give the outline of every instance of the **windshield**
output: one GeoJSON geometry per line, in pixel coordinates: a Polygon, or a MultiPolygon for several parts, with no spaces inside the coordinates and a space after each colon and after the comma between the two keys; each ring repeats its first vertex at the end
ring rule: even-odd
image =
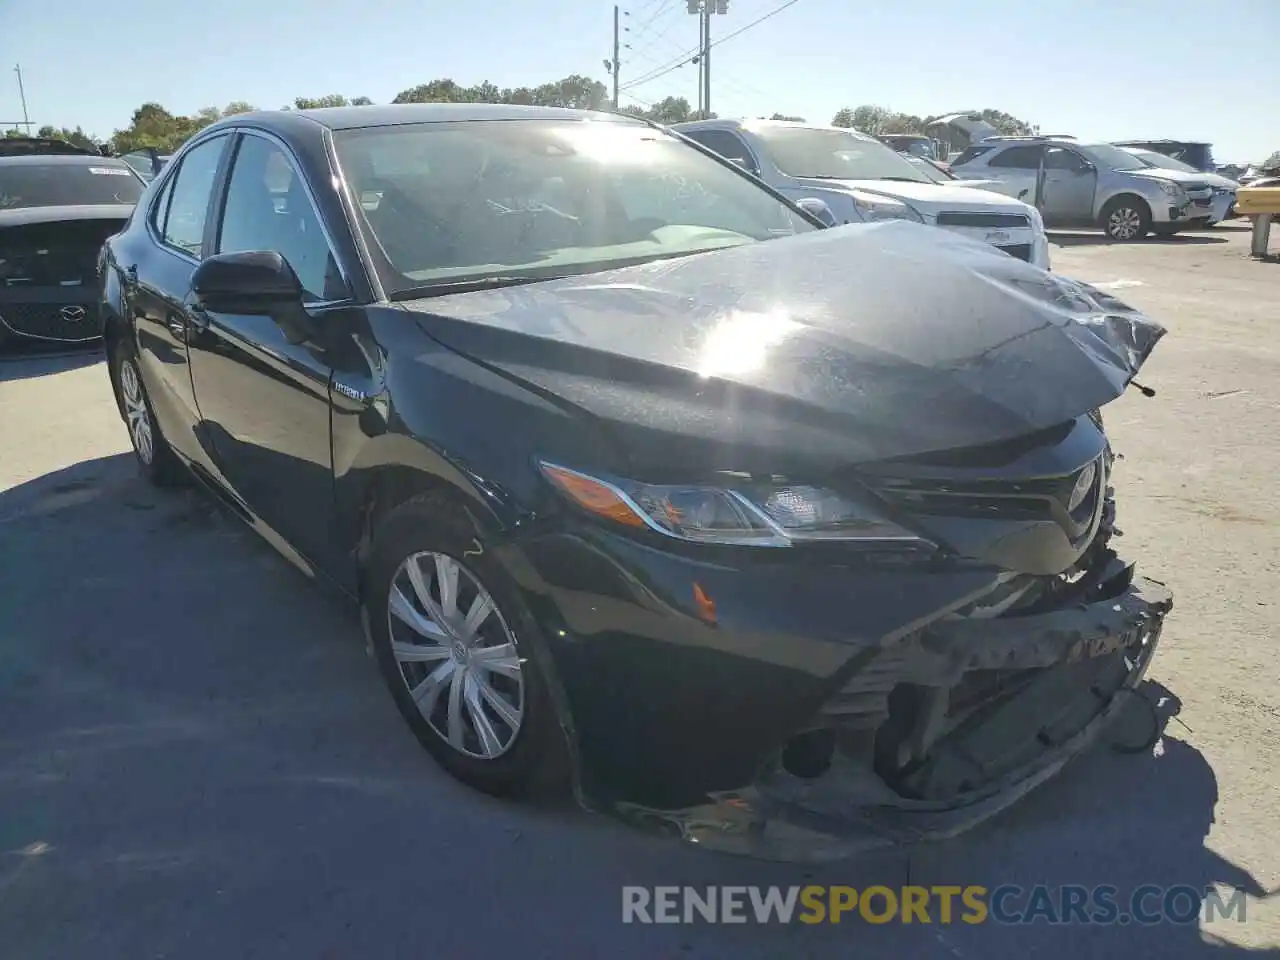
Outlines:
{"type": "Polygon", "coordinates": [[[923,137],[886,135],[881,140],[897,152],[909,154],[915,157],[926,158],[933,156],[933,143],[929,138],[923,137]]]}
{"type": "Polygon", "coordinates": [[[881,142],[863,138],[841,130],[771,125],[750,128],[776,167],[787,176],[832,179],[859,180],[898,179],[916,182],[930,182],[909,161],[881,142]]]}
{"type": "Polygon", "coordinates": [[[1174,158],[1152,151],[1136,150],[1131,152],[1149,167],[1175,170],[1192,173],[1201,172],[1192,166],[1174,158]]]}
{"type": "Polygon", "coordinates": [[[105,161],[101,163],[34,163],[25,161],[0,164],[0,209],[70,205],[135,204],[142,194],[145,186],[126,165],[105,161]]]}
{"type": "Polygon", "coordinates": [[[1126,150],[1106,144],[1096,144],[1076,147],[1083,153],[1101,167],[1118,171],[1146,169],[1148,166],[1136,156],[1126,150]]]}
{"type": "Polygon", "coordinates": [[[919,157],[907,157],[908,161],[931,182],[939,184],[945,184],[957,180],[955,176],[940,168],[936,164],[925,158],[919,157]]]}
{"type": "Polygon", "coordinates": [[[520,120],[433,123],[364,128],[337,132],[334,137],[342,168],[362,209],[372,246],[386,258],[380,269],[389,294],[442,283],[493,277],[534,279],[585,272],[768,240],[821,228],[743,174],[674,137],[639,123],[520,120]]]}

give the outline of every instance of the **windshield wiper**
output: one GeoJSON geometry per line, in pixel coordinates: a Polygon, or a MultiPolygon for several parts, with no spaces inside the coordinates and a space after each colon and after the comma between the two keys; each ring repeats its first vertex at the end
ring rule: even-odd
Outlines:
{"type": "Polygon", "coordinates": [[[399,290],[390,295],[390,299],[395,301],[497,289],[564,278],[556,275],[540,276],[511,276],[495,275],[476,278],[451,281],[442,281],[399,290]]]}
{"type": "Polygon", "coordinates": [[[920,179],[897,176],[883,176],[876,179],[886,181],[912,183],[925,183],[930,182],[925,179],[920,179]]]}

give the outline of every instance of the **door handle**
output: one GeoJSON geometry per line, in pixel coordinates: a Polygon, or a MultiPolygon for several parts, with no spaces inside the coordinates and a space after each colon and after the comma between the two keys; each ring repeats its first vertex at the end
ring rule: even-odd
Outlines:
{"type": "Polygon", "coordinates": [[[199,307],[189,307],[187,314],[187,320],[194,332],[201,333],[207,330],[210,324],[210,320],[208,315],[205,310],[199,307]]]}
{"type": "Polygon", "coordinates": [[[130,291],[138,286],[138,269],[136,264],[126,267],[123,272],[124,284],[130,291]]]}

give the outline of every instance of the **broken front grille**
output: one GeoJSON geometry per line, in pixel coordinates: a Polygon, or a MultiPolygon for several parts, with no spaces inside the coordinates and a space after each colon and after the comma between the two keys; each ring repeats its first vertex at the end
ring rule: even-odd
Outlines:
{"type": "Polygon", "coordinates": [[[1021,214],[945,211],[937,215],[937,225],[947,227],[966,227],[996,229],[1015,229],[1029,227],[1029,218],[1021,214]]]}

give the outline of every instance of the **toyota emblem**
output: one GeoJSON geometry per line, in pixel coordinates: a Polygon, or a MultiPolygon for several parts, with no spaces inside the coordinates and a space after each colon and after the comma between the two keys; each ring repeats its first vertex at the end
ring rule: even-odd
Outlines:
{"type": "Polygon", "coordinates": [[[59,311],[61,318],[69,323],[78,323],[84,320],[86,316],[86,311],[84,307],[75,305],[63,306],[59,311]]]}

